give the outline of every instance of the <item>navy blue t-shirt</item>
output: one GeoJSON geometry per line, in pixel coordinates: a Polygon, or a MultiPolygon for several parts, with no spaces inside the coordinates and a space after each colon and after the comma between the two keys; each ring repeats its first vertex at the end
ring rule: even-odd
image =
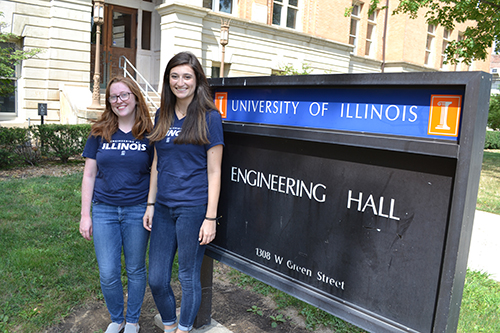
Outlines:
{"type": "Polygon", "coordinates": [[[223,133],[221,117],[218,111],[213,110],[207,113],[207,117],[208,131],[207,135],[210,143],[205,145],[185,144],[174,144],[174,139],[179,135],[185,118],[179,120],[176,116],[165,138],[155,143],[155,147],[157,151],[158,188],[156,201],[162,204],[170,207],[189,206],[195,206],[207,204],[208,198],[207,153],[209,149],[217,145],[223,144],[223,133]]]}
{"type": "Polygon", "coordinates": [[[97,172],[94,189],[93,198],[94,201],[119,206],[128,206],[146,203],[148,195],[150,178],[150,170],[152,162],[153,152],[153,147],[146,138],[139,140],[134,137],[132,132],[126,133],[119,130],[112,136],[110,144],[100,137],[90,136],[87,141],[82,156],[88,158],[95,159],[97,164],[97,172]]]}

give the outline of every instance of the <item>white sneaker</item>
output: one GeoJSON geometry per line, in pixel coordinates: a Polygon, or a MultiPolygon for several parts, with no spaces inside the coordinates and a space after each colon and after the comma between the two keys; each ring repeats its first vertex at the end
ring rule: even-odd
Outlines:
{"type": "Polygon", "coordinates": [[[162,315],[158,314],[156,316],[155,314],[154,321],[155,325],[161,329],[162,329],[162,331],[167,333],[174,332],[175,332],[177,328],[177,324],[176,326],[170,329],[165,329],[165,327],[162,321],[161,316],[162,315]]]}
{"type": "Polygon", "coordinates": [[[154,320],[155,325],[161,329],[164,330],[164,326],[165,327],[162,321],[161,315],[158,313],[159,314],[155,315],[154,320]]]}
{"type": "Polygon", "coordinates": [[[110,324],[109,324],[105,332],[106,333],[118,333],[124,328],[125,324],[125,322],[123,322],[120,324],[113,322],[110,324]]]}
{"type": "Polygon", "coordinates": [[[128,322],[125,326],[125,328],[124,333],[138,333],[140,329],[140,327],[138,323],[136,325],[129,323],[128,322]]]}

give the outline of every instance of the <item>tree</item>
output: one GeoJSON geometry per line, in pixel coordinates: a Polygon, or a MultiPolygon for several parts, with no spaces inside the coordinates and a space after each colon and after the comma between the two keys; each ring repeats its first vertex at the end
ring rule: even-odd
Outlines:
{"type": "MultiPolygon", "coordinates": [[[[454,64],[462,61],[469,64],[474,60],[487,60],[488,52],[488,48],[492,46],[494,42],[500,40],[500,0],[399,0],[399,5],[392,14],[409,14],[411,18],[417,17],[418,12],[421,8],[426,10],[425,15],[428,23],[434,25],[440,25],[450,30],[454,30],[456,23],[464,23],[468,21],[472,23],[464,32],[464,38],[458,41],[451,41],[445,51],[447,58],[447,62],[454,64]]],[[[371,0],[370,5],[370,11],[375,10],[380,3],[380,0],[371,0]]],[[[496,51],[500,51],[500,45],[497,44],[496,51]]]]}
{"type": "MultiPolygon", "coordinates": [[[[13,93],[16,88],[12,83],[12,77],[15,77],[15,67],[22,61],[33,57],[41,51],[40,49],[34,49],[25,51],[18,48],[16,43],[21,39],[13,33],[4,33],[3,30],[7,25],[4,21],[0,21],[0,96],[7,96],[13,93]]],[[[0,18],[3,18],[3,12],[0,12],[0,18]]]]}
{"type": "Polygon", "coordinates": [[[293,65],[288,65],[280,66],[280,71],[277,75],[281,76],[294,75],[307,75],[311,73],[312,71],[311,67],[306,63],[302,63],[302,69],[300,70],[294,68],[293,65]]]}
{"type": "Polygon", "coordinates": [[[487,123],[489,128],[496,130],[500,129],[500,94],[495,94],[497,95],[492,95],[490,101],[488,119],[487,123]]]}

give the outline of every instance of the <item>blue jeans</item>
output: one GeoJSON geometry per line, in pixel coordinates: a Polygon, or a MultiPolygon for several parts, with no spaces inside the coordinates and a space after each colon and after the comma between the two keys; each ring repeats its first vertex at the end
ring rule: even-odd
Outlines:
{"type": "Polygon", "coordinates": [[[123,288],[121,280],[121,261],[122,247],[124,255],[128,282],[127,322],[132,323],[138,322],[144,297],[147,279],[145,260],[149,233],[143,226],[142,219],[146,209],[146,203],[132,206],[116,206],[94,202],[92,207],[93,233],[94,246],[98,263],[101,287],[112,322],[120,323],[124,321],[124,305],[123,288]]]}
{"type": "Polygon", "coordinates": [[[149,282],[155,302],[163,321],[164,325],[173,325],[176,321],[176,300],[170,284],[172,272],[172,267],[176,251],[178,255],[179,272],[178,277],[181,284],[182,291],[181,310],[178,328],[184,331],[189,331],[192,327],[200,306],[202,293],[200,279],[201,266],[206,246],[200,246],[198,238],[200,229],[206,213],[206,205],[189,207],[180,207],[172,208],[156,203],[151,233],[149,256],[149,282]]]}

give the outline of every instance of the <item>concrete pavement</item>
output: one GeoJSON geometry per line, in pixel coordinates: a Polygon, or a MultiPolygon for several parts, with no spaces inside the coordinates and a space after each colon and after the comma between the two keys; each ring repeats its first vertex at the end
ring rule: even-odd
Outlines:
{"type": "Polygon", "coordinates": [[[495,280],[500,281],[500,225],[500,215],[498,215],[481,211],[476,211],[475,216],[472,235],[471,244],[469,252],[468,264],[468,268],[490,274],[490,278],[495,280]]]}
{"type": "Polygon", "coordinates": [[[231,333],[231,331],[214,320],[212,318],[212,323],[199,329],[194,329],[189,332],[198,333],[231,333]]]}

